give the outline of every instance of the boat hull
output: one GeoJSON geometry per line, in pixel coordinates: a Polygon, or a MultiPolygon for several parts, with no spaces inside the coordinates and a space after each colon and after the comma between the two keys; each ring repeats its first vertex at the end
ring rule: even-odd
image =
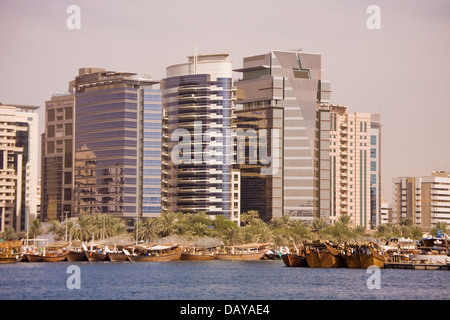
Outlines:
{"type": "Polygon", "coordinates": [[[286,267],[308,267],[307,261],[305,256],[301,255],[293,254],[286,254],[282,256],[282,259],[285,264],[286,267]]]}
{"type": "Polygon", "coordinates": [[[90,262],[107,261],[109,261],[109,258],[107,254],[105,253],[100,253],[92,251],[88,251],[87,253],[86,251],[86,255],[89,261],[90,262]]]}
{"type": "Polygon", "coordinates": [[[195,254],[185,253],[183,252],[180,259],[183,260],[189,260],[202,261],[206,261],[215,260],[217,257],[217,253],[211,254],[195,254]]]}
{"type": "Polygon", "coordinates": [[[342,268],[347,266],[344,258],[338,255],[333,255],[331,252],[327,251],[321,251],[323,252],[318,252],[319,260],[320,260],[320,264],[322,268],[342,268]]]}
{"type": "Polygon", "coordinates": [[[67,258],[67,254],[64,254],[52,256],[47,256],[32,254],[28,254],[26,255],[29,262],[56,262],[65,261],[67,258]]]}
{"type": "Polygon", "coordinates": [[[68,256],[67,254],[67,259],[69,262],[84,261],[88,261],[88,260],[84,252],[73,251],[69,251],[68,256]]]}
{"type": "Polygon", "coordinates": [[[321,264],[318,252],[317,251],[313,251],[311,252],[307,252],[306,254],[306,258],[308,266],[308,267],[313,268],[321,268],[321,264]]]}
{"type": "Polygon", "coordinates": [[[370,252],[371,253],[364,254],[360,254],[361,266],[363,268],[367,268],[370,266],[376,266],[380,268],[383,268],[385,264],[385,260],[384,256],[375,251],[373,248],[369,248],[370,252]]]}
{"type": "Polygon", "coordinates": [[[346,255],[346,259],[347,267],[350,268],[362,268],[360,259],[360,255],[358,252],[354,252],[346,255]]]}
{"type": "Polygon", "coordinates": [[[119,262],[128,261],[128,257],[124,253],[114,252],[109,252],[108,254],[109,260],[115,262],[119,262]]]}
{"type": "Polygon", "coordinates": [[[259,260],[264,257],[264,252],[260,252],[256,253],[239,253],[235,254],[227,253],[218,253],[217,256],[217,260],[238,261],[246,261],[259,260]]]}
{"type": "Polygon", "coordinates": [[[15,256],[0,256],[0,264],[9,263],[13,263],[18,261],[18,258],[15,256]]]}
{"type": "Polygon", "coordinates": [[[131,255],[127,256],[129,261],[138,262],[147,262],[168,261],[176,261],[181,259],[181,251],[179,251],[174,253],[159,255],[131,255]]]}

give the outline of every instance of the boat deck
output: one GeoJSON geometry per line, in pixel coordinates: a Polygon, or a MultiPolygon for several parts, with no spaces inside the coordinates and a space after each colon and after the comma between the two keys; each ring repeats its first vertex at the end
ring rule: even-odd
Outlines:
{"type": "Polygon", "coordinates": [[[385,263],[385,268],[392,269],[402,269],[421,270],[450,270],[450,264],[432,264],[414,263],[410,263],[404,262],[406,263],[385,263]]]}

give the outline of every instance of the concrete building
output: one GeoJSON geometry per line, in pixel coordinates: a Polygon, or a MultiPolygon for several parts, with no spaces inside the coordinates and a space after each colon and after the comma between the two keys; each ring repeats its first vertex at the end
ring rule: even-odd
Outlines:
{"type": "Polygon", "coordinates": [[[7,228],[14,228],[16,232],[26,230],[31,221],[37,217],[38,151],[38,115],[35,111],[40,107],[36,106],[16,105],[4,105],[0,104],[0,220],[0,231],[4,231],[7,228]]]}
{"type": "Polygon", "coordinates": [[[104,213],[124,218],[133,219],[137,217],[160,217],[161,207],[161,190],[162,160],[161,156],[162,120],[161,91],[152,87],[160,81],[154,81],[146,75],[139,77],[136,73],[108,71],[101,69],[82,68],[74,83],[75,98],[74,181],[74,215],[104,213]]]}
{"type": "Polygon", "coordinates": [[[336,220],[345,214],[350,216],[354,226],[363,226],[367,229],[375,229],[379,223],[381,206],[380,199],[380,138],[380,125],[378,115],[363,113],[349,114],[346,106],[330,105],[331,121],[330,153],[331,159],[331,220],[336,220]]]}
{"type": "MultiPolygon", "coordinates": [[[[242,111],[237,112],[237,122],[240,127],[250,127],[253,121],[252,114],[262,118],[266,116],[258,113],[265,113],[273,119],[271,123],[263,124],[270,129],[278,129],[280,142],[275,139],[275,148],[281,148],[280,169],[271,177],[254,177],[249,167],[243,168],[241,190],[255,188],[259,194],[242,194],[241,202],[243,206],[251,206],[253,199],[266,197],[267,204],[255,203],[255,209],[261,211],[264,220],[280,217],[284,215],[311,223],[315,217],[329,218],[330,210],[330,194],[329,185],[325,181],[326,172],[329,168],[329,154],[323,154],[321,168],[324,172],[322,177],[318,168],[320,160],[316,149],[318,144],[317,113],[320,104],[329,102],[328,82],[322,91],[321,66],[321,54],[309,53],[298,50],[285,51],[274,50],[264,54],[243,58],[243,68],[235,70],[242,73],[242,79],[236,82],[238,103],[242,105],[242,111]]],[[[253,172],[264,166],[260,163],[256,163],[253,172]]],[[[323,146],[326,150],[326,137],[322,137],[323,146]]]]}
{"type": "Polygon", "coordinates": [[[380,219],[380,224],[392,223],[392,208],[389,207],[389,203],[384,198],[381,200],[380,219]]]}
{"type": "Polygon", "coordinates": [[[60,94],[54,94],[51,99],[45,102],[45,131],[42,135],[41,150],[41,212],[40,221],[64,220],[67,215],[68,218],[73,217],[73,174],[74,122],[75,96],[72,92],[73,88],[69,84],[69,92],[60,94]]]}
{"type": "Polygon", "coordinates": [[[445,222],[450,224],[450,172],[436,171],[429,176],[415,177],[401,177],[393,179],[393,201],[394,199],[393,213],[394,221],[399,223],[402,218],[408,218],[412,220],[414,224],[421,225],[425,232],[430,231],[439,222],[445,222]]]}
{"type": "Polygon", "coordinates": [[[163,198],[167,198],[167,210],[185,212],[204,212],[209,215],[223,215],[231,220],[238,221],[239,207],[234,205],[239,200],[232,184],[238,182],[234,178],[232,162],[233,155],[232,138],[232,109],[233,105],[232,64],[227,58],[228,54],[221,54],[199,55],[188,56],[188,62],[167,67],[166,72],[166,78],[161,81],[164,111],[167,115],[167,145],[166,150],[168,163],[165,171],[168,183],[163,198]]]}

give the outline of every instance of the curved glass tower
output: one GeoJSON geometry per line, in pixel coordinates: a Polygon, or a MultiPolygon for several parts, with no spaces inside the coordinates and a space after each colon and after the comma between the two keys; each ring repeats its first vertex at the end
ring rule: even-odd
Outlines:
{"type": "Polygon", "coordinates": [[[230,218],[232,210],[232,203],[231,199],[232,187],[231,175],[232,171],[231,159],[232,155],[231,140],[232,90],[232,62],[226,60],[227,54],[188,56],[189,62],[171,66],[166,69],[166,78],[162,80],[161,85],[163,96],[163,107],[167,116],[167,126],[168,138],[167,149],[168,157],[167,170],[169,181],[166,192],[168,201],[167,210],[185,212],[204,212],[211,215],[223,215],[230,218]]]}

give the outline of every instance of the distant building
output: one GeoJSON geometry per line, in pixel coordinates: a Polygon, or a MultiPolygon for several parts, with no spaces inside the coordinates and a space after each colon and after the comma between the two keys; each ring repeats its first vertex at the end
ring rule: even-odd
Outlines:
{"type": "Polygon", "coordinates": [[[69,85],[69,92],[60,94],[54,94],[45,104],[45,131],[42,135],[41,150],[41,212],[40,221],[64,220],[66,216],[69,218],[74,216],[73,209],[73,162],[74,156],[73,152],[74,142],[74,124],[75,96],[72,89],[69,85]]]}
{"type": "MultiPolygon", "coordinates": [[[[321,67],[321,55],[297,50],[274,50],[263,54],[243,58],[243,68],[235,70],[242,73],[242,79],[236,82],[238,103],[243,106],[237,113],[236,121],[238,128],[249,128],[274,130],[278,133],[272,150],[272,161],[279,159],[279,170],[263,175],[257,173],[267,165],[259,161],[253,164],[241,165],[242,174],[241,188],[242,192],[241,203],[243,211],[254,209],[259,211],[264,220],[285,216],[309,222],[318,217],[328,219],[330,214],[330,198],[329,177],[326,173],[329,168],[329,152],[321,157],[317,148],[318,135],[317,126],[317,111],[320,104],[329,102],[329,83],[325,82],[322,90],[321,67]]],[[[325,149],[327,144],[325,130],[321,140],[325,149]]],[[[327,114],[323,114],[322,120],[326,121],[327,114]]]]}
{"type": "Polygon", "coordinates": [[[167,155],[167,164],[164,171],[167,178],[163,199],[167,199],[167,210],[189,213],[202,211],[209,215],[222,215],[234,221],[239,221],[239,204],[235,205],[239,200],[239,193],[235,192],[233,184],[239,182],[235,179],[232,163],[233,151],[231,138],[233,98],[232,75],[232,62],[226,59],[229,54],[220,54],[198,55],[188,56],[188,62],[170,66],[166,68],[166,76],[161,82],[164,111],[167,116],[167,144],[164,151],[167,155]]]}
{"type": "Polygon", "coordinates": [[[74,178],[74,215],[104,213],[124,218],[149,217],[161,216],[161,192],[162,160],[161,150],[162,136],[162,118],[161,91],[152,87],[160,81],[153,81],[147,76],[139,77],[136,73],[108,71],[101,69],[82,68],[74,83],[75,101],[74,178]]]}
{"type": "Polygon", "coordinates": [[[378,115],[363,113],[348,114],[346,106],[330,105],[331,121],[330,149],[331,161],[331,219],[336,220],[343,215],[350,215],[354,226],[363,226],[367,229],[375,229],[379,223],[381,206],[380,200],[380,125],[378,115]]]}
{"type": "Polygon", "coordinates": [[[445,222],[450,224],[450,172],[440,171],[435,171],[430,176],[412,177],[399,177],[393,179],[393,196],[394,202],[393,211],[393,215],[396,222],[400,222],[402,218],[410,218],[414,224],[421,225],[424,231],[428,232],[435,227],[438,222],[445,222]]]}
{"type": "Polygon", "coordinates": [[[390,208],[388,203],[384,197],[381,201],[380,218],[380,224],[392,223],[392,208],[390,208]]]}
{"type": "Polygon", "coordinates": [[[27,225],[37,217],[37,213],[38,155],[38,115],[35,111],[40,107],[36,106],[16,105],[4,105],[0,104],[0,231],[4,231],[7,228],[14,228],[16,232],[27,230],[27,225]]]}

